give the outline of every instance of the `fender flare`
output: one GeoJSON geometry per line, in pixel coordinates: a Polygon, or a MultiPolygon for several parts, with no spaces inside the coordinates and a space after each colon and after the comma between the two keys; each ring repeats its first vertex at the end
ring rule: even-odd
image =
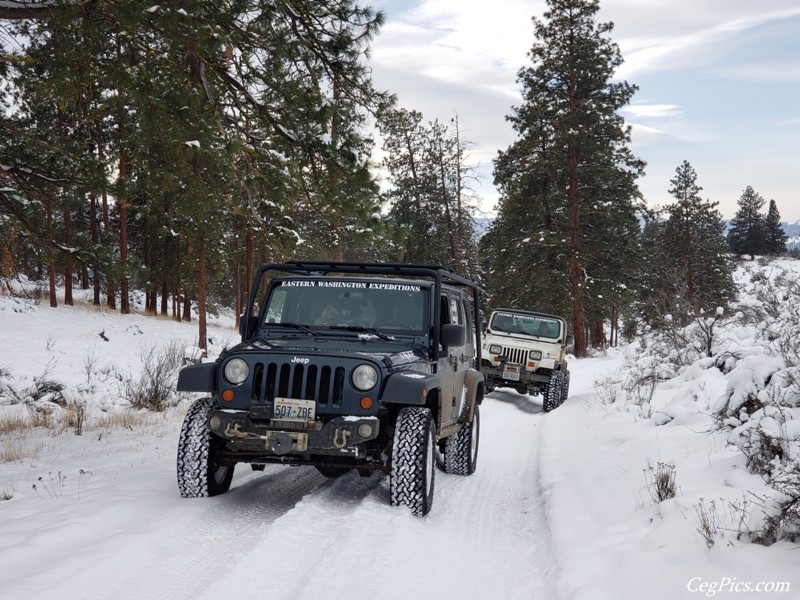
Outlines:
{"type": "Polygon", "coordinates": [[[176,390],[182,392],[206,392],[213,393],[215,390],[216,363],[203,363],[196,365],[190,365],[182,368],[179,372],[176,390]]]}
{"type": "Polygon", "coordinates": [[[409,370],[396,372],[389,375],[386,381],[381,398],[381,402],[388,403],[424,406],[431,391],[436,390],[440,387],[440,379],[438,375],[409,370]]]}
{"type": "Polygon", "coordinates": [[[483,373],[475,369],[469,369],[465,374],[465,378],[464,383],[467,395],[464,407],[464,413],[459,421],[468,423],[472,422],[476,406],[482,404],[485,387],[483,373]]]}

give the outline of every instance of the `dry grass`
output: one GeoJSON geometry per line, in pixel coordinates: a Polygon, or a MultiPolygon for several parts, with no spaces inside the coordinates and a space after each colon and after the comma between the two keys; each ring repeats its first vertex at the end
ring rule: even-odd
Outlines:
{"type": "Polygon", "coordinates": [[[88,417],[82,407],[70,404],[66,409],[55,411],[49,414],[33,413],[0,414],[0,432],[2,439],[0,446],[0,463],[15,462],[40,458],[47,445],[47,440],[70,430],[78,435],[94,432],[103,436],[109,432],[120,429],[153,431],[167,423],[164,413],[155,413],[146,411],[124,410],[113,413],[99,413],[88,417]]]}

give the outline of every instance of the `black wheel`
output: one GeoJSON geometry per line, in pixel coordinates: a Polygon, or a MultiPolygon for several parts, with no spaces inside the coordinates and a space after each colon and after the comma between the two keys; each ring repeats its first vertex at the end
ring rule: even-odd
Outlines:
{"type": "Polygon", "coordinates": [[[460,475],[470,475],[475,472],[477,463],[480,427],[479,407],[476,406],[472,423],[466,425],[455,434],[446,439],[444,453],[444,472],[460,475]]]}
{"type": "Polygon", "coordinates": [[[214,407],[214,401],[210,397],[196,400],[187,413],[180,434],[177,457],[177,479],[181,496],[188,498],[214,496],[227,492],[230,488],[235,466],[223,466],[220,461],[220,456],[225,444],[223,440],[209,431],[206,425],[208,412],[214,407]]]}
{"type": "Polygon", "coordinates": [[[415,516],[424,516],[430,511],[433,500],[436,444],[434,422],[430,409],[418,407],[408,407],[400,410],[396,424],[393,442],[390,482],[390,497],[392,506],[403,505],[409,507],[415,516]]]}
{"type": "Polygon", "coordinates": [[[563,391],[561,401],[562,404],[568,397],[570,382],[570,373],[567,369],[564,373],[564,378],[563,391]]]}
{"type": "Polygon", "coordinates": [[[338,466],[324,465],[315,465],[315,467],[319,473],[328,478],[337,478],[347,473],[351,470],[351,467],[338,466]]]}
{"type": "Polygon", "coordinates": [[[549,380],[545,385],[545,387],[542,393],[543,397],[543,408],[545,412],[549,412],[555,409],[562,403],[563,383],[563,373],[560,371],[552,371],[549,380]]]}

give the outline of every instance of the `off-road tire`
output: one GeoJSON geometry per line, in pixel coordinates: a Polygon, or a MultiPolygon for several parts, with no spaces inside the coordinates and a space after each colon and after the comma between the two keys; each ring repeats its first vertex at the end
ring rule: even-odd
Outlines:
{"type": "Polygon", "coordinates": [[[559,406],[563,401],[562,395],[564,390],[563,379],[563,373],[560,371],[552,371],[549,379],[543,391],[543,408],[544,412],[550,412],[559,406]]]}
{"type": "Polygon", "coordinates": [[[562,404],[568,397],[570,382],[570,370],[566,370],[564,373],[564,378],[563,391],[561,401],[562,404]]]}
{"type": "Polygon", "coordinates": [[[230,488],[235,466],[222,466],[219,461],[219,456],[225,444],[223,440],[209,431],[206,425],[208,413],[215,405],[212,398],[203,398],[194,402],[186,414],[180,434],[177,456],[177,477],[180,494],[186,498],[214,496],[227,492],[230,488]]]}
{"type": "Polygon", "coordinates": [[[473,419],[471,423],[465,424],[456,434],[446,438],[444,449],[444,471],[448,473],[467,476],[474,473],[477,465],[480,425],[479,407],[475,406],[473,419]]]}
{"type": "Polygon", "coordinates": [[[436,437],[433,417],[429,409],[418,407],[407,407],[400,410],[397,418],[393,440],[390,482],[390,501],[393,506],[403,505],[408,507],[415,516],[424,516],[430,511],[433,499],[435,467],[436,463],[436,437]]]}

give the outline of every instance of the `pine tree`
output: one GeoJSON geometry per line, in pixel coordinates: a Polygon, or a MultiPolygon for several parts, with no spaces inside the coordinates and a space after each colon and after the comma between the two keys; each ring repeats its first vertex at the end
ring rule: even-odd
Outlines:
{"type": "Polygon", "coordinates": [[[466,143],[462,138],[456,118],[448,126],[436,120],[424,125],[422,113],[403,109],[393,109],[382,113],[379,122],[386,157],[383,164],[388,171],[391,188],[386,194],[396,238],[402,246],[401,255],[404,262],[447,265],[463,274],[474,275],[477,271],[477,243],[473,228],[475,207],[474,198],[465,184],[471,171],[464,158],[466,143]]]}
{"type": "Polygon", "coordinates": [[[529,54],[533,64],[519,71],[524,103],[508,117],[520,138],[495,161],[495,182],[501,193],[499,217],[484,243],[491,261],[489,280],[497,295],[492,300],[519,307],[572,315],[576,355],[584,356],[588,345],[587,329],[603,318],[610,318],[636,277],[640,251],[636,210],[640,195],[635,181],[645,166],[629,152],[630,131],[617,111],[628,104],[636,88],[626,82],[611,81],[622,60],[618,47],[609,38],[613,23],[596,23],[598,0],[549,0],[544,22],[534,18],[535,42],[529,54]]]}
{"type": "Polygon", "coordinates": [[[701,199],[700,194],[703,188],[698,185],[696,172],[688,161],[684,161],[676,170],[669,192],[677,201],[665,208],[668,216],[658,234],[662,237],[658,243],[661,250],[657,257],[665,263],[653,265],[655,271],[665,274],[659,294],[663,308],[677,318],[691,318],[685,310],[676,308],[675,299],[685,297],[688,310],[696,314],[726,305],[735,295],[722,218],[714,203],[701,199]]]}
{"type": "Polygon", "coordinates": [[[765,227],[764,218],[760,213],[765,201],[751,186],[747,186],[738,201],[739,210],[731,221],[727,237],[728,243],[732,252],[737,255],[749,254],[752,261],[756,254],[761,254],[764,249],[765,239],[765,227]]]}
{"type": "Polygon", "coordinates": [[[147,289],[147,305],[152,312],[157,291],[172,294],[175,315],[185,319],[192,297],[200,309],[200,346],[205,345],[204,314],[206,290],[220,289],[229,266],[248,265],[247,281],[254,261],[291,255],[301,233],[317,239],[330,234],[323,251],[338,258],[348,246],[369,246],[378,205],[378,188],[368,166],[371,143],[365,127],[366,115],[392,98],[373,89],[364,58],[384,16],[351,0],[307,0],[277,4],[269,0],[212,3],[190,0],[177,9],[136,0],[105,0],[100,2],[10,5],[0,8],[0,17],[14,20],[27,45],[14,70],[0,63],[1,75],[11,78],[13,118],[0,117],[0,128],[13,134],[0,140],[0,165],[19,165],[14,191],[0,191],[0,220],[13,226],[15,236],[3,235],[0,246],[5,257],[26,229],[45,244],[30,244],[38,265],[45,261],[44,248],[54,251],[54,261],[69,270],[69,258],[59,254],[67,236],[80,246],[79,236],[69,233],[74,210],[85,204],[93,208],[87,220],[95,225],[78,260],[106,273],[108,304],[115,302],[114,280],[120,283],[122,311],[127,310],[127,281],[147,289]],[[307,225],[292,221],[311,213],[317,222],[307,225]],[[243,240],[226,228],[235,223],[242,226],[243,240]],[[50,223],[44,217],[46,200],[52,204],[50,223]],[[97,205],[103,200],[102,234],[97,205]],[[111,229],[119,233],[113,248],[111,229]]]}
{"type": "Polygon", "coordinates": [[[781,224],[781,218],[776,204],[774,200],[770,200],[768,211],[765,221],[764,250],[765,255],[776,256],[786,254],[787,251],[786,244],[788,237],[781,224]]]}

